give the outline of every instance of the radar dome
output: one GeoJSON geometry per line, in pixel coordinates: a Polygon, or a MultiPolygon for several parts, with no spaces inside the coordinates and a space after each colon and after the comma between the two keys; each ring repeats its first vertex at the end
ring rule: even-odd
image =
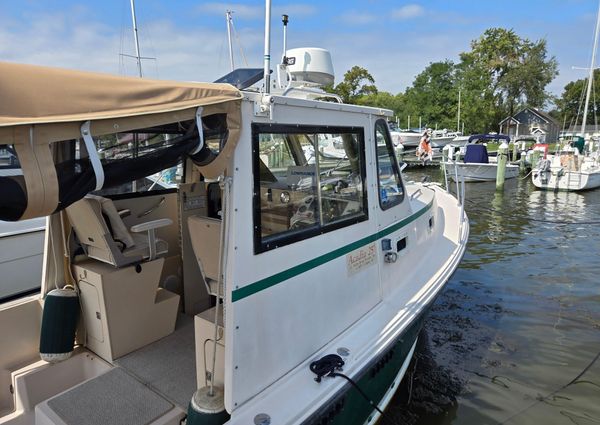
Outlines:
{"type": "Polygon", "coordinates": [[[302,81],[319,85],[326,85],[333,84],[334,80],[334,71],[330,51],[320,48],[296,48],[287,50],[286,56],[288,59],[288,69],[294,80],[298,81],[302,81]]]}

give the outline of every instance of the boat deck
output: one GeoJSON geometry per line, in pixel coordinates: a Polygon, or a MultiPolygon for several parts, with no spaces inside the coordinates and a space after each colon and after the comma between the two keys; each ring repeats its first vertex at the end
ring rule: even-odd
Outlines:
{"type": "MultiPolygon", "coordinates": [[[[112,424],[164,424],[177,423],[187,410],[190,401],[197,387],[196,380],[194,326],[193,318],[183,315],[179,315],[176,330],[168,336],[120,358],[106,371],[40,403],[36,409],[35,424],[41,419],[42,423],[87,425],[112,424]],[[82,408],[73,409],[74,405],[82,408]]],[[[32,421],[33,415],[26,415],[32,421]]]]}

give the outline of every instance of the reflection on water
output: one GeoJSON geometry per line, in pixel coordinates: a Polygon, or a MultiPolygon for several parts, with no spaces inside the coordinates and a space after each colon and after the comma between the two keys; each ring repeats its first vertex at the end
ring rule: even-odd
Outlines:
{"type": "MultiPolygon", "coordinates": [[[[394,400],[391,412],[408,411],[402,418],[407,422],[425,424],[600,424],[600,359],[587,369],[600,350],[600,190],[582,193],[559,193],[536,191],[529,179],[507,181],[504,193],[496,193],[494,183],[467,184],[466,209],[470,219],[471,231],[467,252],[459,268],[432,309],[422,339],[426,339],[416,355],[417,362],[411,366],[413,388],[408,388],[405,380],[404,391],[412,393],[409,405],[399,397],[394,400]],[[428,381],[435,381],[435,388],[428,392],[428,381]]],[[[409,178],[419,181],[424,173],[441,182],[437,170],[407,172],[409,178]]]]}

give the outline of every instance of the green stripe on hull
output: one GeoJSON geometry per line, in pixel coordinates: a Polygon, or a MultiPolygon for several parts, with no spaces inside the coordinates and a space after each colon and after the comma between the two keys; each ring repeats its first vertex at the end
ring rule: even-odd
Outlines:
{"type": "Polygon", "coordinates": [[[374,242],[398,230],[414,221],[431,209],[433,202],[432,200],[428,205],[405,219],[374,234],[320,256],[286,270],[233,291],[232,294],[232,301],[235,302],[250,296],[301,274],[312,269],[320,266],[328,262],[336,259],[370,243],[374,242]]]}

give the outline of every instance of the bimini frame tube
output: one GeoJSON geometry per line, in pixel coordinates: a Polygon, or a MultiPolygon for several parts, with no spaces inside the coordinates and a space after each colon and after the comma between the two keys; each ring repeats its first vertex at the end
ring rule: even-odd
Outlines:
{"type": "Polygon", "coordinates": [[[271,16],[271,0],[265,0],[265,29],[264,52],[264,72],[265,94],[270,94],[270,38],[271,16]]]}
{"type": "Polygon", "coordinates": [[[103,168],[90,131],[91,122],[87,121],[82,124],[81,129],[81,134],[84,141],[93,170],[95,175],[96,181],[96,185],[95,190],[101,190],[104,184],[104,173],[103,168]]]}
{"type": "Polygon", "coordinates": [[[203,107],[198,107],[195,114],[195,118],[198,131],[199,135],[199,143],[197,147],[190,154],[190,155],[194,155],[198,153],[204,146],[204,138],[202,121],[202,117],[203,107]]]}

